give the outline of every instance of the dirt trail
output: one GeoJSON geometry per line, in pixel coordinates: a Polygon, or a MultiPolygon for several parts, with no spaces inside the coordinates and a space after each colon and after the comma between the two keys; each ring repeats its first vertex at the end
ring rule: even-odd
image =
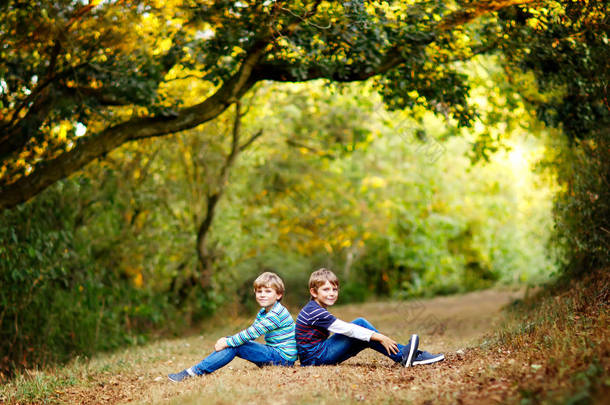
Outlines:
{"type": "MultiPolygon", "coordinates": [[[[438,402],[455,403],[472,399],[485,383],[477,379],[485,365],[476,357],[476,349],[468,349],[477,345],[488,333],[493,332],[501,318],[501,308],[522,295],[522,291],[488,290],[468,294],[404,302],[378,302],[333,307],[332,313],[348,321],[360,316],[366,317],[381,331],[400,342],[406,342],[411,333],[419,333],[422,349],[434,352],[444,352],[447,360],[439,364],[406,369],[395,365],[388,359],[372,351],[367,351],[339,366],[294,368],[268,367],[260,369],[249,363],[239,359],[214,374],[177,384],[169,381],[166,375],[192,365],[209,353],[217,337],[234,332],[237,322],[212,332],[184,339],[168,340],[94,359],[87,366],[80,380],[89,382],[84,385],[78,384],[56,394],[60,402],[89,404],[142,403],[172,403],[181,405],[203,403],[264,403],[272,396],[274,403],[298,404],[315,403],[434,403],[438,402]],[[478,384],[478,391],[464,385],[478,384]]],[[[477,402],[496,403],[502,402],[503,396],[494,396],[493,389],[482,396],[476,397],[477,402]]]]}
{"type": "Polygon", "coordinates": [[[501,308],[523,295],[523,291],[497,290],[486,290],[459,295],[401,302],[385,302],[369,303],[356,306],[347,306],[339,308],[333,312],[347,321],[360,315],[369,318],[382,331],[392,336],[408,335],[415,332],[420,335],[421,341],[426,350],[451,352],[462,349],[475,343],[487,333],[493,331],[494,327],[501,318],[501,308]]]}

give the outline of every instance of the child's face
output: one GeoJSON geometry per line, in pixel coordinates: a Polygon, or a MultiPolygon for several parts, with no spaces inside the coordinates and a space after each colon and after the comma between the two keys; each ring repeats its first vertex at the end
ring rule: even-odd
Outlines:
{"type": "Polygon", "coordinates": [[[310,294],[318,304],[324,308],[331,306],[335,303],[338,297],[338,293],[339,291],[337,286],[327,281],[323,285],[316,288],[310,288],[310,294]]]}
{"type": "Polygon", "coordinates": [[[262,286],[255,289],[255,294],[256,300],[260,306],[265,308],[266,311],[269,311],[282,296],[282,295],[277,293],[275,289],[269,286],[262,286]]]}

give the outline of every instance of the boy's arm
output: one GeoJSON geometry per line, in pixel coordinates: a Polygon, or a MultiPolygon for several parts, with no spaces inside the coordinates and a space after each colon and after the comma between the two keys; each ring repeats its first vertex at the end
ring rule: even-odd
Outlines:
{"type": "Polygon", "coordinates": [[[382,334],[355,324],[346,322],[339,319],[336,319],[328,328],[328,330],[334,333],[338,333],[350,337],[365,341],[375,340],[381,343],[389,354],[394,354],[398,353],[398,347],[396,342],[390,338],[382,334]]]}
{"type": "Polygon", "coordinates": [[[280,321],[276,314],[271,313],[270,312],[266,318],[259,320],[258,319],[248,328],[232,336],[226,338],[226,342],[228,346],[233,347],[239,346],[250,340],[254,340],[267,333],[280,327],[280,321]]]}
{"type": "Polygon", "coordinates": [[[372,334],[371,340],[379,341],[381,345],[385,348],[389,355],[390,354],[397,354],[399,351],[397,344],[394,340],[384,335],[377,332],[376,332],[372,334]]]}
{"type": "Polygon", "coordinates": [[[346,322],[339,319],[337,319],[327,328],[331,332],[341,334],[350,337],[365,341],[370,341],[372,336],[375,332],[374,331],[355,324],[346,322]]]}

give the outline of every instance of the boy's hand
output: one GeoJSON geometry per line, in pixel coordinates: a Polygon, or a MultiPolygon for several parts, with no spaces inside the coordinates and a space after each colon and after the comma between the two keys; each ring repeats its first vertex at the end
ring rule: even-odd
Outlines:
{"type": "Polygon", "coordinates": [[[397,344],[397,342],[390,338],[382,334],[378,333],[373,333],[372,337],[371,335],[371,340],[375,340],[381,343],[389,354],[396,354],[399,352],[397,344]]]}
{"type": "Polygon", "coordinates": [[[224,349],[229,347],[226,340],[227,340],[226,337],[221,337],[221,338],[217,340],[214,347],[215,351],[219,351],[224,350],[224,349]]]}

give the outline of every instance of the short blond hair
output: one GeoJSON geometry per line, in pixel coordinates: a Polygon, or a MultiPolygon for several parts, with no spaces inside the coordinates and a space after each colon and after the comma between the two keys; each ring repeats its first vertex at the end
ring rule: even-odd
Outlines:
{"type": "Polygon", "coordinates": [[[265,272],[261,274],[254,280],[253,285],[255,293],[258,288],[264,287],[273,288],[278,295],[281,294],[283,299],[285,289],[284,284],[281,278],[276,274],[272,272],[265,272]]]}
{"type": "Polygon", "coordinates": [[[339,288],[339,281],[336,275],[331,270],[324,268],[320,268],[312,273],[309,280],[309,289],[316,289],[323,285],[328,281],[336,287],[339,288]]]}

